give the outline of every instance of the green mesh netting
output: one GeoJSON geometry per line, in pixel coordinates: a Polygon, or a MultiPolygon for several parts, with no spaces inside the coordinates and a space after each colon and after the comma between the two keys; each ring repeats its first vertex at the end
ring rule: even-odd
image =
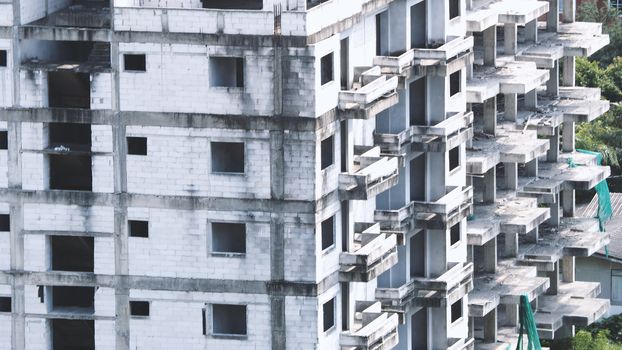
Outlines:
{"type": "MultiPolygon", "coordinates": [[[[605,225],[607,221],[611,218],[612,214],[611,198],[607,182],[604,180],[595,186],[595,190],[598,196],[598,208],[597,217],[599,220],[600,231],[605,233],[605,225]]],[[[601,165],[603,156],[599,152],[595,152],[579,149],[577,149],[577,153],[578,152],[597,156],[597,163],[601,165]]]]}
{"type": "Polygon", "coordinates": [[[518,340],[516,350],[523,350],[523,333],[526,332],[528,340],[527,350],[542,350],[533,313],[527,295],[522,295],[520,298],[519,317],[520,325],[519,337],[518,340]]]}

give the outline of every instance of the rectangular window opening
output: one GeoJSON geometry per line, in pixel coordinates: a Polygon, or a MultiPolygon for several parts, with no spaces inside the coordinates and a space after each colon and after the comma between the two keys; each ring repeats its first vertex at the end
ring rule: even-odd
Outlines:
{"type": "Polygon", "coordinates": [[[246,225],[237,223],[212,223],[212,253],[221,253],[246,254],[246,225]]]}
{"type": "Polygon", "coordinates": [[[461,92],[461,71],[453,72],[450,76],[450,96],[453,96],[461,92]]]}
{"type": "Polygon", "coordinates": [[[335,298],[332,299],[323,304],[322,308],[323,314],[323,331],[326,332],[332,329],[335,325],[335,298]]]}
{"type": "Polygon", "coordinates": [[[452,246],[456,244],[460,241],[461,236],[461,232],[460,223],[458,223],[451,227],[450,232],[450,245],[452,246]]]}
{"type": "Polygon", "coordinates": [[[7,54],[7,50],[0,50],[0,67],[7,67],[8,63],[7,54]]]}
{"type": "Polygon", "coordinates": [[[91,124],[67,123],[48,123],[48,147],[51,148],[62,146],[67,150],[72,151],[85,151],[90,152],[92,144],[91,129],[91,124]]]}
{"type": "Polygon", "coordinates": [[[9,232],[10,230],[10,215],[8,214],[0,214],[0,231],[3,232],[9,232]]]}
{"type": "Polygon", "coordinates": [[[246,316],[247,309],[246,305],[216,304],[212,304],[212,331],[214,335],[226,335],[243,336],[247,334],[247,314],[246,316]]]}
{"type": "Polygon", "coordinates": [[[56,190],[92,191],[92,160],[90,155],[66,155],[48,154],[50,176],[49,174],[50,189],[56,190]]]}
{"type": "Polygon", "coordinates": [[[453,323],[457,321],[462,318],[462,299],[460,299],[452,304],[451,307],[450,314],[451,312],[451,323],[453,323]]]}
{"type": "Polygon", "coordinates": [[[78,287],[56,286],[51,287],[52,293],[52,308],[56,311],[67,311],[91,314],[94,312],[94,299],[95,287],[78,287]]]}
{"type": "Polygon", "coordinates": [[[127,145],[128,149],[127,153],[130,155],[147,155],[147,138],[145,137],[127,137],[127,145]]]}
{"type": "Polygon", "coordinates": [[[335,230],[334,215],[321,223],[322,245],[322,251],[323,251],[333,246],[335,242],[335,230]]]}
{"type": "Polygon", "coordinates": [[[8,150],[8,131],[0,131],[0,150],[8,150]]]}
{"type": "Polygon", "coordinates": [[[328,168],[329,166],[333,165],[334,161],[334,136],[330,136],[321,142],[321,170],[328,168]]]}
{"type": "Polygon", "coordinates": [[[241,174],[245,173],[245,147],[244,143],[230,142],[211,142],[211,150],[212,172],[217,173],[239,173],[241,174]]]}
{"type": "Polygon", "coordinates": [[[263,0],[201,0],[202,6],[203,8],[212,9],[231,9],[254,10],[261,10],[263,7],[263,0]]]}
{"type": "Polygon", "coordinates": [[[133,316],[145,317],[149,316],[150,312],[150,303],[147,301],[130,301],[130,315],[133,316]]]}
{"type": "Polygon", "coordinates": [[[321,85],[324,85],[334,80],[334,53],[329,53],[321,58],[320,64],[321,78],[321,85]]]}
{"type": "Polygon", "coordinates": [[[460,166],[460,146],[457,146],[449,151],[449,171],[452,171],[460,166]]]}
{"type": "Polygon", "coordinates": [[[12,310],[12,301],[11,297],[0,297],[0,312],[11,312],[12,310]]]}
{"type": "Polygon", "coordinates": [[[95,339],[94,320],[51,319],[52,341],[52,350],[66,350],[70,349],[83,350],[95,350],[95,339]]]}
{"type": "Polygon", "coordinates": [[[460,16],[460,0],[449,0],[449,18],[450,20],[460,16]]]}
{"type": "Polygon", "coordinates": [[[124,71],[146,72],[146,54],[124,54],[124,71]]]}
{"type": "Polygon", "coordinates": [[[244,88],[244,59],[241,57],[210,57],[209,62],[209,74],[210,86],[215,87],[231,87],[244,88]]]}
{"type": "Polygon", "coordinates": [[[148,221],[138,220],[130,220],[128,221],[129,227],[129,236],[131,237],[135,237],[148,238],[149,236],[149,226],[148,221]]]}
{"type": "Polygon", "coordinates": [[[48,106],[54,108],[73,108],[90,109],[91,78],[90,73],[79,73],[71,71],[50,71],[48,74],[48,106]]]}
{"type": "Polygon", "coordinates": [[[51,250],[51,256],[52,270],[55,271],[93,272],[94,272],[94,237],[64,236],[50,236],[51,250]]]}

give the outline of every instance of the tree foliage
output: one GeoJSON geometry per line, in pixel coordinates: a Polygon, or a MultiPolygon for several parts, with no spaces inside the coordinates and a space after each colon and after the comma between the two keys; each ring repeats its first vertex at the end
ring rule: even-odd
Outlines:
{"type": "Polygon", "coordinates": [[[597,0],[591,0],[589,1],[584,1],[578,9],[577,16],[577,21],[596,22],[603,23],[603,29],[605,33],[609,34],[610,38],[610,45],[602,49],[591,57],[593,60],[597,61],[604,66],[611,64],[616,57],[622,56],[622,20],[617,10],[606,6],[598,6],[597,0]]]}

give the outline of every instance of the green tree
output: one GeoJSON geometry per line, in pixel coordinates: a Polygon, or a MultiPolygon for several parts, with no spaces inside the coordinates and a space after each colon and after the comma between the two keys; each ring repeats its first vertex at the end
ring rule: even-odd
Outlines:
{"type": "Polygon", "coordinates": [[[597,52],[592,58],[597,61],[603,66],[611,64],[616,57],[622,56],[622,21],[617,10],[607,7],[599,7],[596,0],[591,0],[582,3],[577,12],[577,20],[589,22],[598,22],[603,23],[603,28],[604,32],[610,35],[610,45],[597,52]]]}

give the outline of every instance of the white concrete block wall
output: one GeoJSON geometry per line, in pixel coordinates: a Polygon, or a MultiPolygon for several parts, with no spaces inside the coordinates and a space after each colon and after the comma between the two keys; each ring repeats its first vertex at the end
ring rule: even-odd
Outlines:
{"type": "Polygon", "coordinates": [[[318,345],[318,340],[319,336],[318,331],[319,328],[310,326],[318,323],[320,319],[318,308],[318,302],[317,298],[312,297],[290,296],[285,297],[285,319],[286,329],[287,349],[295,350],[300,349],[321,349],[318,345]]]}
{"type": "Polygon", "coordinates": [[[0,271],[5,270],[10,270],[10,253],[9,255],[10,249],[10,232],[2,232],[0,235],[0,251],[7,253],[0,254],[0,271]]]}
{"type": "Polygon", "coordinates": [[[284,145],[285,179],[288,179],[284,183],[284,198],[288,200],[313,200],[315,196],[315,185],[316,154],[315,133],[289,133],[284,135],[284,145]]]}
{"type": "Polygon", "coordinates": [[[254,50],[245,50],[229,47],[208,47],[196,45],[119,43],[120,62],[123,62],[123,54],[128,53],[146,54],[146,72],[134,72],[120,71],[120,102],[122,110],[211,113],[216,114],[240,114],[271,115],[273,107],[272,89],[266,89],[265,86],[272,86],[272,72],[273,56],[270,49],[254,50]],[[209,79],[209,56],[229,56],[244,57],[244,87],[211,87],[209,79]],[[250,105],[247,101],[254,101],[250,105]]]}
{"type": "Polygon", "coordinates": [[[46,204],[26,203],[23,208],[24,216],[24,230],[45,230],[68,231],[95,232],[114,232],[114,212],[112,207],[96,206],[86,206],[51,204],[46,204]]]}
{"type": "Polygon", "coordinates": [[[41,315],[47,313],[46,303],[41,301],[38,295],[38,286],[34,285],[24,285],[25,312],[29,314],[37,314],[41,315]]]}
{"type": "Polygon", "coordinates": [[[129,237],[129,266],[131,275],[195,278],[261,280],[270,280],[270,218],[263,213],[191,211],[137,208],[128,208],[128,220],[149,220],[149,238],[129,237]],[[246,255],[239,257],[224,257],[211,254],[211,222],[223,222],[246,223],[246,255]],[[251,213],[254,218],[249,220],[251,213]]]}
{"type": "Polygon", "coordinates": [[[91,160],[92,168],[92,192],[109,193],[113,193],[114,191],[113,159],[113,155],[94,155],[91,160]]]}
{"type": "Polygon", "coordinates": [[[95,291],[94,302],[94,310],[96,316],[103,316],[114,317],[116,313],[115,310],[115,289],[111,288],[97,287],[95,291]]]}
{"type": "Polygon", "coordinates": [[[39,272],[47,271],[49,265],[48,260],[49,258],[47,245],[48,245],[46,236],[42,234],[26,234],[24,237],[24,269],[27,271],[41,271],[39,272]]]}
{"type": "Polygon", "coordinates": [[[112,109],[112,99],[113,95],[112,90],[112,73],[91,73],[91,89],[90,93],[91,101],[91,109],[96,110],[108,109],[112,109]]]}
{"type": "Polygon", "coordinates": [[[105,152],[109,153],[113,152],[113,138],[112,127],[109,125],[99,125],[91,124],[91,152],[105,152]]]}
{"type": "Polygon", "coordinates": [[[48,350],[48,343],[47,338],[48,336],[47,323],[46,319],[30,317],[26,317],[26,321],[25,334],[29,334],[25,339],[25,350],[48,350]]]}
{"type": "Polygon", "coordinates": [[[94,274],[102,274],[115,275],[115,266],[114,239],[111,237],[94,237],[94,274]]]}
{"type": "Polygon", "coordinates": [[[40,150],[44,149],[47,145],[47,133],[43,123],[38,123],[24,122],[21,123],[22,145],[22,150],[40,150]]]}
{"type": "Polygon", "coordinates": [[[35,108],[42,108],[48,105],[47,86],[47,73],[42,71],[20,70],[19,77],[20,75],[20,104],[22,107],[35,108]]]}
{"type": "Polygon", "coordinates": [[[318,314],[318,319],[316,323],[317,334],[319,335],[318,344],[319,349],[341,350],[340,344],[341,318],[341,299],[339,293],[339,287],[338,283],[317,297],[316,309],[318,314]],[[323,319],[324,315],[323,310],[323,305],[334,298],[335,299],[334,312],[334,326],[330,329],[324,332],[323,327],[323,319]]]}
{"type": "Polygon", "coordinates": [[[11,350],[11,340],[10,342],[12,331],[12,318],[10,314],[0,313],[0,339],[4,339],[0,343],[0,350],[11,350]]]}
{"type": "MultiPolygon", "coordinates": [[[[130,290],[130,299],[150,301],[150,316],[146,318],[132,318],[130,322],[130,349],[169,349],[173,348],[188,349],[246,349],[250,350],[271,349],[270,308],[270,303],[267,295],[249,294],[217,293],[171,292],[140,290],[130,290]],[[247,305],[247,338],[242,340],[214,338],[211,334],[202,335],[202,309],[210,303],[247,305]]],[[[209,311],[206,316],[208,327],[211,322],[211,316],[209,311]]]]}
{"type": "MultiPolygon", "coordinates": [[[[0,50],[7,50],[7,67],[0,67],[0,107],[7,107],[13,105],[13,76],[12,71],[13,65],[11,40],[0,39],[0,50]]],[[[12,22],[12,4],[0,4],[0,27],[3,23],[12,22]]]]}
{"type": "Polygon", "coordinates": [[[315,111],[317,117],[335,108],[338,104],[338,94],[341,89],[340,84],[340,44],[339,37],[333,36],[313,46],[315,57],[315,81],[316,98],[315,111]],[[321,58],[331,53],[333,54],[333,80],[322,85],[321,76],[321,58]]]}
{"type": "Polygon", "coordinates": [[[315,179],[315,199],[320,198],[338,189],[339,179],[339,174],[341,171],[341,137],[337,122],[325,126],[322,131],[322,134],[318,134],[315,144],[315,165],[314,174],[316,174],[315,179]],[[331,136],[333,137],[333,164],[324,169],[322,169],[321,157],[322,151],[321,145],[323,140],[324,140],[331,136]]]}
{"type": "Polygon", "coordinates": [[[46,162],[44,159],[44,155],[40,153],[27,152],[23,151],[22,155],[22,189],[27,190],[45,190],[49,185],[46,162]]]}
{"type": "Polygon", "coordinates": [[[305,281],[316,281],[316,266],[319,262],[320,257],[315,254],[309,254],[309,252],[314,252],[317,248],[314,227],[314,218],[302,217],[297,216],[289,217],[285,216],[284,239],[285,247],[284,251],[285,269],[284,275],[286,280],[305,281]]]}
{"type": "Polygon", "coordinates": [[[342,219],[341,213],[338,211],[340,206],[339,202],[335,202],[332,206],[325,209],[325,216],[319,217],[315,227],[316,231],[315,236],[316,243],[315,248],[315,254],[318,258],[316,268],[316,283],[322,280],[340,269],[339,256],[342,249],[341,243],[342,231],[341,229],[342,219]],[[334,245],[326,250],[322,251],[322,231],[321,222],[331,217],[334,217],[334,245]]]}
{"type": "Polygon", "coordinates": [[[95,320],[94,324],[95,332],[95,349],[114,349],[115,347],[116,332],[115,331],[115,322],[111,320],[95,320]]]}
{"type": "Polygon", "coordinates": [[[316,113],[315,109],[308,106],[316,106],[315,86],[316,78],[316,73],[315,68],[316,64],[314,55],[310,49],[297,49],[289,48],[287,54],[289,56],[284,59],[283,99],[283,114],[290,116],[316,117],[316,113]]]}
{"type": "Polygon", "coordinates": [[[147,137],[147,156],[127,155],[127,180],[128,192],[135,193],[170,195],[192,195],[217,197],[270,198],[270,152],[269,133],[265,131],[254,131],[248,132],[240,130],[176,128],[127,126],[127,136],[147,137]],[[211,147],[210,142],[245,142],[245,174],[233,174],[211,173],[211,147]]]}
{"type": "Polygon", "coordinates": [[[13,22],[13,4],[11,3],[2,3],[4,4],[0,4],[0,26],[12,26],[13,22]]]}

